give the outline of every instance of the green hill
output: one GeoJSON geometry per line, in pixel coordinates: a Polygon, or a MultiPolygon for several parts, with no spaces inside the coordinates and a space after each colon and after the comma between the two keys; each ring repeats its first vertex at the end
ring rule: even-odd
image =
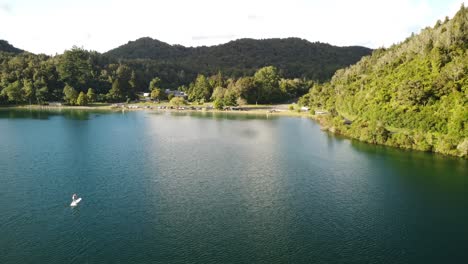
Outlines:
{"type": "Polygon", "coordinates": [[[2,51],[4,52],[15,53],[15,54],[23,52],[23,50],[17,48],[10,44],[6,41],[4,40],[0,40],[0,52],[2,51]]]}
{"type": "Polygon", "coordinates": [[[467,157],[468,145],[468,11],[463,5],[452,20],[438,21],[434,27],[425,28],[419,34],[411,36],[403,42],[386,49],[375,50],[371,56],[366,56],[354,65],[336,72],[328,84],[313,87],[309,93],[301,99],[300,103],[309,105],[314,109],[326,109],[332,114],[322,120],[331,130],[367,142],[442,153],[467,157]],[[344,125],[343,118],[353,121],[351,125],[344,125]]]}
{"type": "Polygon", "coordinates": [[[207,47],[185,47],[178,45],[172,45],[149,38],[141,38],[104,53],[114,58],[125,59],[129,61],[138,60],[140,64],[142,60],[151,60],[148,64],[160,64],[169,65],[176,70],[211,75],[221,71],[228,76],[237,77],[251,75],[260,68],[266,66],[274,66],[278,68],[283,76],[287,78],[300,77],[321,81],[329,80],[336,70],[357,62],[362,56],[369,55],[372,50],[364,47],[338,47],[318,42],[312,43],[306,40],[297,38],[256,40],[252,39],[241,39],[219,45],[207,47]]]}

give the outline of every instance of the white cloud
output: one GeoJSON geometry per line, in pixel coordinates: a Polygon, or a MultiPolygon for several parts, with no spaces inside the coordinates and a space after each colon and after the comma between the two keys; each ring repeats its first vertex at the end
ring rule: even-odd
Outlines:
{"type": "Polygon", "coordinates": [[[0,6],[9,8],[0,8],[0,39],[5,39],[17,47],[37,53],[43,52],[49,54],[60,53],[74,45],[103,52],[137,38],[147,36],[173,44],[192,46],[219,44],[235,38],[245,38],[298,37],[314,41],[327,42],[334,45],[365,45],[373,48],[390,45],[403,40],[412,32],[428,26],[433,26],[436,20],[453,15],[461,5],[462,0],[388,0],[384,1],[368,0],[330,0],[324,1],[286,0],[239,0],[235,1],[207,0],[193,1],[189,0],[145,1],[141,0],[125,1],[94,1],[90,0],[72,1],[49,0],[37,1],[28,0],[0,1],[0,6]]]}

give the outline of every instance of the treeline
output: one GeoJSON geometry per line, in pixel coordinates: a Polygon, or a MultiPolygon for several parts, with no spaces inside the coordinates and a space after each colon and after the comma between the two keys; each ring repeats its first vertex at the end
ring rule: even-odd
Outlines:
{"type": "Polygon", "coordinates": [[[24,51],[22,50],[17,48],[12,45],[6,41],[4,40],[0,40],[0,51],[8,52],[13,53],[20,53],[24,51]]]}
{"type": "Polygon", "coordinates": [[[413,35],[401,43],[386,49],[375,50],[371,56],[367,56],[353,66],[337,71],[329,83],[314,86],[309,93],[300,99],[300,103],[315,109],[325,109],[331,114],[321,119],[331,130],[367,142],[460,156],[468,157],[468,11],[463,5],[452,20],[446,18],[444,22],[438,20],[433,28],[426,28],[417,35],[413,35]]]}
{"type": "Polygon", "coordinates": [[[195,81],[186,88],[181,89],[187,92],[189,101],[195,101],[200,103],[213,101],[215,107],[220,108],[227,106],[234,106],[246,104],[266,104],[283,102],[297,98],[307,92],[314,82],[303,79],[285,79],[281,77],[277,68],[272,66],[260,68],[253,76],[242,77],[236,79],[232,78],[224,79],[221,73],[208,78],[203,75],[198,75],[195,81]]]}
{"type": "Polygon", "coordinates": [[[26,103],[43,104],[47,102],[64,100],[70,104],[78,104],[78,95],[88,93],[97,95],[89,98],[90,100],[107,101],[117,101],[132,100],[136,98],[136,81],[135,72],[126,65],[113,62],[96,52],[92,52],[74,47],[60,55],[52,57],[44,55],[36,55],[25,52],[17,54],[5,52],[0,52],[0,104],[17,104],[26,103]]]}
{"type": "MultiPolygon", "coordinates": [[[[53,101],[63,101],[71,105],[85,105],[91,102],[118,102],[131,101],[137,99],[137,93],[150,90],[154,99],[165,99],[165,89],[174,87],[165,79],[165,73],[135,62],[127,64],[98,53],[75,47],[57,56],[36,55],[25,52],[17,54],[9,52],[0,52],[0,104],[43,104],[53,101]]],[[[184,85],[182,81],[176,89],[186,92],[189,100],[201,103],[214,101],[218,107],[248,103],[273,103],[282,102],[299,97],[307,92],[313,82],[305,79],[283,79],[278,69],[272,66],[259,69],[253,76],[234,78],[224,77],[221,71],[212,76],[197,75],[184,85]]]]}
{"type": "Polygon", "coordinates": [[[200,73],[208,76],[215,75],[218,71],[222,71],[226,77],[237,78],[245,76],[251,76],[260,68],[271,65],[277,68],[280,74],[286,78],[304,78],[319,81],[329,80],[336,70],[357,62],[362,56],[369,55],[372,50],[364,47],[340,47],[318,42],[312,43],[306,40],[295,38],[254,40],[256,39],[240,39],[219,45],[207,47],[186,47],[179,45],[172,45],[148,37],[135,40],[109,51],[105,55],[125,61],[126,63],[144,65],[144,68],[165,70],[160,74],[161,80],[169,80],[173,83],[181,84],[185,78],[192,80],[200,73]]]}

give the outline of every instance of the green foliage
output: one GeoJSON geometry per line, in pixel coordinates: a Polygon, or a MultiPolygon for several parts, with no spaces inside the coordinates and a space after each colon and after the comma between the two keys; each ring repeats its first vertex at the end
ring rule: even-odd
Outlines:
{"type": "Polygon", "coordinates": [[[186,105],[187,103],[183,98],[179,97],[174,97],[170,100],[170,104],[174,106],[179,107],[182,105],[186,105]]]}
{"type": "Polygon", "coordinates": [[[76,101],[76,104],[80,106],[84,106],[88,105],[88,99],[87,95],[83,92],[80,92],[76,101]]]}
{"type": "Polygon", "coordinates": [[[213,102],[213,107],[216,109],[223,109],[224,105],[224,104],[223,100],[218,98],[219,99],[215,99],[213,102]]]}
{"type": "Polygon", "coordinates": [[[129,101],[136,98],[136,95],[134,83],[134,74],[132,70],[128,66],[124,65],[119,65],[116,71],[116,75],[112,83],[112,87],[109,91],[107,97],[108,95],[109,100],[114,101],[125,101],[123,100],[129,101]]]}
{"type": "Polygon", "coordinates": [[[457,149],[459,153],[460,156],[464,157],[468,157],[468,140],[466,137],[457,147],[457,149]]]}
{"type": "Polygon", "coordinates": [[[73,105],[77,103],[78,93],[73,87],[67,84],[67,86],[66,84],[63,90],[64,98],[64,99],[68,104],[73,105]]]}
{"type": "Polygon", "coordinates": [[[237,104],[238,95],[234,89],[227,89],[224,95],[223,102],[225,106],[236,106],[237,104]]]}
{"type": "Polygon", "coordinates": [[[155,89],[159,89],[158,88],[161,82],[161,79],[158,77],[153,78],[150,82],[149,86],[149,90],[152,91],[155,89]]]}
{"type": "Polygon", "coordinates": [[[24,80],[23,85],[22,91],[23,93],[24,99],[30,103],[28,104],[31,104],[33,99],[34,99],[35,95],[35,89],[32,82],[29,80],[24,80]]]}
{"type": "Polygon", "coordinates": [[[208,79],[202,74],[201,74],[197,76],[197,77],[194,84],[190,86],[188,94],[188,99],[191,101],[198,101],[202,100],[207,101],[209,100],[212,93],[212,88],[209,83],[208,79]]]}
{"type": "Polygon", "coordinates": [[[247,104],[247,100],[241,97],[238,97],[236,100],[236,105],[238,106],[242,106],[247,104]]]}
{"type": "Polygon", "coordinates": [[[222,101],[224,99],[224,95],[225,95],[227,89],[224,88],[220,86],[219,86],[215,88],[211,97],[211,100],[215,101],[217,100],[222,101]]]}
{"type": "Polygon", "coordinates": [[[158,99],[159,99],[159,98],[161,94],[161,90],[156,88],[153,88],[151,91],[151,95],[150,93],[151,99],[155,100],[158,99]]]}
{"type": "MultiPolygon", "coordinates": [[[[178,45],[172,45],[149,38],[141,38],[109,51],[105,54],[123,60],[127,63],[142,62],[151,66],[144,68],[153,68],[163,80],[168,76],[173,84],[177,81],[188,83],[199,73],[209,76],[216,75],[221,71],[228,77],[235,78],[251,75],[258,69],[266,65],[275,66],[287,78],[298,77],[321,81],[328,80],[336,70],[355,63],[363,56],[370,54],[371,50],[363,47],[338,47],[323,43],[316,42],[312,43],[305,40],[296,38],[255,40],[251,39],[239,39],[228,43],[210,47],[201,47],[189,48],[178,45]]],[[[221,86],[226,86],[215,79],[210,79],[212,87],[221,86]]],[[[147,77],[146,84],[150,81],[152,77],[147,77]]],[[[141,70],[141,75],[146,74],[141,70]]]]}
{"type": "Polygon", "coordinates": [[[91,53],[85,50],[75,47],[70,50],[65,51],[63,55],[59,56],[57,68],[62,81],[72,86],[73,87],[77,87],[80,92],[84,90],[88,81],[92,79],[93,73],[93,68],[91,64],[91,53]]]}
{"type": "Polygon", "coordinates": [[[44,104],[47,100],[47,96],[49,92],[49,88],[45,86],[38,89],[36,89],[36,93],[35,96],[38,103],[39,104],[44,104]]]}
{"type": "Polygon", "coordinates": [[[260,69],[255,73],[254,78],[254,82],[257,89],[256,94],[256,103],[261,103],[276,102],[280,101],[281,95],[281,91],[279,85],[280,76],[279,76],[277,68],[272,66],[268,66],[260,69]]]}
{"type": "Polygon", "coordinates": [[[91,103],[96,102],[97,98],[97,94],[96,96],[94,89],[90,88],[88,88],[87,94],[86,94],[88,102],[91,103]]]}
{"type": "Polygon", "coordinates": [[[335,116],[352,120],[353,124],[349,126],[339,123],[332,125],[343,134],[368,142],[427,151],[433,151],[451,155],[466,156],[464,143],[468,137],[468,43],[467,39],[468,27],[468,10],[462,7],[452,20],[437,23],[435,28],[427,28],[403,42],[386,49],[375,50],[371,56],[363,57],[356,65],[337,71],[329,83],[313,86],[308,93],[299,100],[300,104],[309,106],[313,109],[326,109],[335,116]]]}
{"type": "Polygon", "coordinates": [[[7,98],[8,102],[13,103],[17,103],[22,102],[23,97],[22,96],[21,91],[22,87],[20,82],[19,81],[15,81],[15,82],[8,84],[1,92],[1,94],[7,98]]]}
{"type": "MultiPolygon", "coordinates": [[[[240,104],[236,101],[251,103],[271,103],[292,100],[303,94],[309,89],[313,82],[307,79],[327,80],[335,69],[356,61],[362,56],[369,53],[368,49],[356,47],[341,48],[319,43],[310,43],[301,39],[241,40],[214,47],[194,48],[186,48],[179,46],[173,46],[148,39],[144,39],[135,43],[133,56],[139,57],[128,59],[111,56],[75,47],[55,56],[37,55],[12,49],[0,40],[0,104],[23,103],[45,103],[49,101],[58,101],[64,99],[63,88],[67,84],[75,89],[78,93],[85,92],[90,102],[99,101],[121,102],[136,99],[136,92],[144,92],[149,85],[150,90],[163,87],[184,91],[189,95],[188,100],[199,102],[209,102],[215,87],[222,87],[228,90],[224,104],[231,105],[240,104]],[[259,76],[268,73],[267,69],[258,70],[265,65],[273,65],[273,84],[252,77],[257,70],[259,76]],[[87,94],[89,87],[93,87],[94,97],[87,94]],[[152,55],[155,59],[145,57],[150,50],[152,55]],[[292,77],[301,77],[298,79],[286,79],[292,77]],[[16,81],[20,82],[10,87],[16,81]],[[18,94],[17,87],[21,90],[18,94]]],[[[160,100],[165,99],[166,93],[160,93],[160,100]]],[[[436,55],[445,60],[442,53],[436,55]]],[[[446,78],[452,77],[447,73],[446,78]]]]}

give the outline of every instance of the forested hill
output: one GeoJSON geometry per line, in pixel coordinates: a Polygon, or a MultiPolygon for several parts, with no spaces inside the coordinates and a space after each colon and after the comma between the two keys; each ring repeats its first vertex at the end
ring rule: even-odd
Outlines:
{"type": "Polygon", "coordinates": [[[237,77],[251,75],[260,68],[269,65],[277,67],[282,75],[288,78],[301,77],[321,81],[329,80],[336,70],[357,62],[362,56],[369,55],[372,50],[368,48],[358,46],[348,47],[339,47],[317,42],[313,43],[299,38],[273,39],[256,40],[252,39],[241,39],[219,45],[207,47],[186,47],[178,45],[172,45],[149,38],[141,38],[104,53],[115,58],[134,60],[139,59],[147,59],[166,64],[175,65],[182,70],[189,69],[194,72],[210,75],[215,74],[220,71],[229,76],[237,77]]]}
{"type": "Polygon", "coordinates": [[[375,50],[371,56],[366,56],[353,66],[337,71],[330,83],[313,87],[309,93],[301,99],[302,104],[307,104],[316,109],[328,109],[332,114],[328,121],[328,127],[340,133],[368,142],[442,153],[467,157],[468,151],[468,9],[463,6],[451,20],[439,21],[434,26],[423,29],[419,34],[411,36],[401,43],[386,49],[375,50]],[[353,121],[352,125],[344,125],[343,118],[353,121]]]}
{"type": "Polygon", "coordinates": [[[22,50],[17,48],[12,45],[6,41],[4,40],[0,40],[0,52],[4,52],[15,53],[20,53],[24,51],[22,50]]]}

